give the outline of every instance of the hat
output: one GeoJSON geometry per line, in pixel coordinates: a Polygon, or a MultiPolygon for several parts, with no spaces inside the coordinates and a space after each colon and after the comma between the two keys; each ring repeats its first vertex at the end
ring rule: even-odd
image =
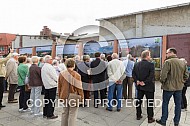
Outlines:
{"type": "Polygon", "coordinates": [[[12,53],[12,56],[20,56],[20,54],[16,53],[12,53]]]}

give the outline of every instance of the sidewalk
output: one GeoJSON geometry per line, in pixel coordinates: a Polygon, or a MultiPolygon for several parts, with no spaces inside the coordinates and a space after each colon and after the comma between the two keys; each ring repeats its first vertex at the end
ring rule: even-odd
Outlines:
{"type": "MultiPolygon", "coordinates": [[[[79,108],[79,110],[76,125],[77,123],[77,126],[126,126],[160,126],[156,123],[148,124],[148,121],[146,117],[146,108],[143,108],[143,117],[140,121],[136,120],[136,111],[134,107],[123,107],[120,112],[117,112],[115,108],[114,108],[112,112],[107,111],[106,112],[105,107],[94,108],[93,105],[93,100],[91,100],[89,108],[79,108]]],[[[61,116],[62,108],[55,107],[55,114],[59,116],[57,119],[51,120],[44,119],[43,117],[35,117],[28,112],[24,113],[19,113],[18,110],[18,103],[14,104],[8,104],[7,101],[7,93],[4,93],[4,98],[3,100],[6,107],[1,109],[0,112],[0,126],[60,126],[61,124],[61,116]]],[[[182,112],[180,126],[189,126],[190,124],[190,120],[188,120],[188,118],[190,119],[190,106],[188,106],[188,111],[184,112],[182,112]]],[[[167,126],[173,126],[173,122],[172,119],[174,115],[174,108],[173,99],[172,97],[170,102],[169,109],[169,118],[167,124],[167,126]]],[[[160,99],[161,99],[162,93],[159,81],[158,83],[157,81],[156,86],[155,98],[160,99]]],[[[160,118],[161,114],[161,108],[159,107],[160,108],[155,108],[154,113],[155,111],[155,119],[160,118]]],[[[187,93],[188,98],[188,102],[189,100],[190,93],[187,93]]],[[[16,98],[18,98],[19,93],[16,93],[16,98]]],[[[189,92],[190,88],[186,91],[189,92]]]]}

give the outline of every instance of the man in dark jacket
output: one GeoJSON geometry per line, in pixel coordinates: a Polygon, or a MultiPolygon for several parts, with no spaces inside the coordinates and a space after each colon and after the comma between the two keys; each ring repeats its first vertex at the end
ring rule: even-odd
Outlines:
{"type": "Polygon", "coordinates": [[[177,52],[175,48],[169,48],[166,53],[167,58],[164,63],[162,68],[160,81],[162,84],[163,94],[162,111],[162,115],[161,119],[155,121],[158,123],[162,125],[166,125],[166,123],[168,116],[168,105],[171,97],[173,96],[174,98],[175,106],[175,110],[174,125],[176,126],[180,125],[179,124],[181,113],[181,106],[182,90],[184,86],[184,82],[187,80],[189,75],[187,67],[184,61],[180,60],[177,56],[177,52]]]}
{"type": "Polygon", "coordinates": [[[143,51],[141,55],[142,61],[139,62],[135,64],[132,74],[133,77],[135,82],[137,85],[137,91],[138,89],[137,97],[136,108],[137,114],[136,112],[137,120],[140,120],[142,117],[142,113],[141,106],[143,97],[145,94],[147,101],[147,109],[148,119],[148,123],[151,123],[155,121],[154,117],[153,119],[154,114],[153,109],[154,96],[155,88],[155,80],[154,73],[155,75],[154,64],[150,62],[149,63],[151,56],[150,51],[146,50],[144,51],[143,51]]]}
{"type": "Polygon", "coordinates": [[[96,53],[95,54],[96,59],[95,60],[91,62],[91,68],[92,76],[94,95],[94,106],[95,108],[99,107],[97,105],[98,99],[97,101],[98,97],[98,90],[100,89],[101,104],[102,103],[104,102],[102,102],[104,98],[105,100],[105,96],[106,80],[105,82],[106,78],[106,66],[105,62],[100,59],[100,53],[98,52],[96,53]]]}
{"type": "MultiPolygon", "coordinates": [[[[90,83],[91,79],[89,74],[88,73],[88,72],[90,68],[90,56],[88,55],[83,55],[83,61],[82,61],[77,64],[78,72],[81,76],[82,83],[84,96],[84,107],[88,106],[87,105],[87,99],[89,99],[90,95],[90,83]]],[[[83,104],[79,105],[82,106],[82,105],[83,104]]]]}

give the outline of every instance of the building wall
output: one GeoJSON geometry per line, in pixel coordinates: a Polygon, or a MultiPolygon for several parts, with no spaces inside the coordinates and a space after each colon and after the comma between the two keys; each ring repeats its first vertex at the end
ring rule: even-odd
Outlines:
{"type": "Polygon", "coordinates": [[[48,38],[46,40],[45,38],[41,36],[42,37],[36,36],[37,37],[33,36],[17,36],[15,40],[12,45],[14,49],[15,48],[19,48],[32,47],[39,46],[52,45],[53,42],[54,41],[48,38]]]}
{"type": "MultiPolygon", "coordinates": [[[[145,12],[131,15],[112,18],[104,20],[100,20],[100,32],[99,30],[100,36],[100,40],[104,38],[109,39],[116,39],[116,37],[115,38],[113,34],[110,34],[110,31],[103,28],[102,27],[110,28],[110,24],[107,21],[116,26],[125,37],[126,39],[129,38],[137,38],[155,36],[161,36],[171,34],[173,34],[190,33],[190,7],[189,5],[187,6],[183,6],[158,10],[145,12]]],[[[117,38],[117,39],[121,39],[122,38],[117,38]]]]}

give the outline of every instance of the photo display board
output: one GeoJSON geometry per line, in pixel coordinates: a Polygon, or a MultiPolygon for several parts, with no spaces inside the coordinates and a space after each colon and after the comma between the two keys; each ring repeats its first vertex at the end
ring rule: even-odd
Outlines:
{"type": "Polygon", "coordinates": [[[158,68],[160,68],[161,60],[162,41],[162,37],[152,37],[150,38],[143,38],[133,39],[123,40],[119,40],[119,53],[121,57],[126,57],[128,53],[130,54],[137,59],[137,58],[141,56],[142,51],[146,50],[150,50],[151,54],[152,59],[153,57],[153,62],[155,63],[155,67],[158,68]]]}
{"type": "Polygon", "coordinates": [[[19,50],[19,54],[32,54],[32,48],[20,48],[19,50]]]}
{"type": "Polygon", "coordinates": [[[91,58],[94,58],[94,54],[97,52],[103,53],[107,55],[112,54],[113,52],[113,41],[108,42],[104,41],[106,42],[102,42],[90,41],[91,42],[86,42],[88,43],[84,44],[84,55],[90,55],[91,58]]]}
{"type": "Polygon", "coordinates": [[[52,46],[45,46],[41,47],[36,47],[36,50],[37,56],[42,57],[44,57],[46,55],[51,55],[52,50],[52,46]]]}

